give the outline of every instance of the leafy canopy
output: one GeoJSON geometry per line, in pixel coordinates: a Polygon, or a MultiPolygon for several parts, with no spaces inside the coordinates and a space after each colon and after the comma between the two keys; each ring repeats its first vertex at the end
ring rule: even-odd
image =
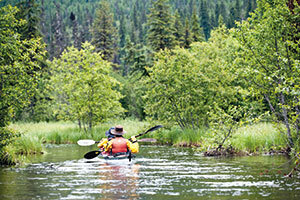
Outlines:
{"type": "Polygon", "coordinates": [[[81,125],[87,125],[90,129],[96,122],[102,122],[108,119],[122,114],[123,110],[119,101],[121,94],[115,89],[119,84],[119,82],[110,76],[111,65],[110,62],[103,60],[101,54],[94,52],[94,46],[93,46],[87,42],[82,45],[81,51],[71,46],[65,51],[64,51],[60,59],[54,59],[52,64],[54,88],[55,88],[57,101],[59,104],[59,114],[63,119],[72,120],[78,120],[81,125]]]}

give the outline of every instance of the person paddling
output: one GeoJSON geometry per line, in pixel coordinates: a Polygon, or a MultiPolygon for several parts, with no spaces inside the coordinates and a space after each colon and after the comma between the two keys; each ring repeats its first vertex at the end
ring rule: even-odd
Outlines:
{"type": "Polygon", "coordinates": [[[107,139],[109,138],[103,138],[99,143],[97,146],[104,151],[103,153],[104,155],[113,156],[127,155],[131,152],[132,153],[138,153],[139,151],[139,145],[134,135],[129,139],[132,141],[128,141],[130,140],[124,138],[122,135],[126,133],[121,125],[118,125],[113,128],[115,129],[111,129],[111,134],[115,137],[110,140],[107,139]]]}

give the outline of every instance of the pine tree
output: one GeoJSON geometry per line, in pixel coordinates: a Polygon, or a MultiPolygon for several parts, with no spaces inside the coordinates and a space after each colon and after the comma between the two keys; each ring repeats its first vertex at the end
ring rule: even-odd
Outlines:
{"type": "Polygon", "coordinates": [[[228,25],[229,28],[236,27],[235,22],[236,21],[241,21],[242,17],[241,16],[241,10],[240,1],[238,0],[236,0],[235,5],[231,7],[229,16],[228,25]]]}
{"type": "Polygon", "coordinates": [[[126,36],[125,43],[125,45],[123,49],[122,50],[124,53],[124,58],[123,56],[122,60],[124,64],[123,72],[123,76],[127,76],[130,70],[130,67],[133,66],[134,62],[134,60],[136,53],[136,49],[134,47],[134,43],[132,43],[129,36],[126,36]]]}
{"type": "Polygon", "coordinates": [[[158,0],[156,1],[152,1],[152,6],[150,9],[150,13],[148,16],[148,26],[150,27],[148,31],[148,42],[154,51],[158,51],[165,48],[172,49],[175,45],[175,40],[173,26],[173,17],[170,13],[170,7],[166,0],[158,0]]]}
{"type": "Polygon", "coordinates": [[[26,0],[17,4],[18,9],[19,7],[19,12],[17,17],[20,19],[24,19],[28,22],[22,27],[21,27],[20,31],[23,38],[24,39],[28,39],[35,38],[43,36],[42,35],[39,29],[38,24],[39,26],[41,11],[39,5],[37,4],[35,0],[26,0]]]}
{"type": "Polygon", "coordinates": [[[174,34],[176,42],[176,45],[180,45],[178,46],[182,47],[184,46],[184,28],[181,21],[181,17],[178,11],[178,9],[175,13],[175,19],[174,28],[175,30],[174,34]]]}
{"type": "Polygon", "coordinates": [[[223,21],[226,25],[227,17],[226,7],[223,1],[221,1],[220,6],[220,16],[222,16],[223,21]]]}
{"type": "Polygon", "coordinates": [[[215,19],[214,26],[217,27],[218,25],[219,18],[220,14],[220,7],[219,2],[216,3],[215,12],[215,19]]]}
{"type": "Polygon", "coordinates": [[[63,51],[65,47],[66,42],[62,17],[59,3],[54,2],[56,8],[56,12],[53,21],[52,28],[54,32],[53,36],[52,37],[52,52],[53,53],[49,54],[56,58],[60,56],[63,51]]]}
{"type": "Polygon", "coordinates": [[[185,18],[185,22],[184,33],[184,48],[190,48],[190,44],[192,43],[192,35],[190,29],[189,22],[188,18],[185,18]]]}
{"type": "Polygon", "coordinates": [[[81,46],[80,39],[79,41],[78,25],[76,17],[74,13],[72,12],[71,11],[70,17],[71,23],[72,21],[73,31],[72,29],[73,35],[72,34],[73,43],[74,47],[79,49],[81,46]]]}
{"type": "Polygon", "coordinates": [[[230,28],[235,27],[235,9],[236,8],[232,7],[231,6],[228,19],[227,23],[227,27],[230,28]]]}
{"type": "Polygon", "coordinates": [[[204,41],[204,36],[202,28],[201,28],[199,23],[199,19],[196,13],[196,8],[194,8],[193,11],[191,19],[191,23],[192,23],[191,25],[192,39],[193,42],[197,42],[204,41]]]}
{"type": "Polygon", "coordinates": [[[201,1],[200,12],[201,21],[200,19],[201,28],[202,26],[204,34],[205,36],[205,38],[207,41],[210,36],[210,32],[211,28],[209,21],[210,21],[209,18],[208,10],[206,1],[204,0],[201,1]]]}
{"type": "Polygon", "coordinates": [[[250,13],[254,10],[253,7],[254,9],[253,1],[251,0],[247,0],[246,11],[246,18],[250,17],[250,13]]]}
{"type": "Polygon", "coordinates": [[[116,51],[116,29],[113,24],[113,15],[111,11],[110,7],[107,1],[105,0],[100,2],[99,8],[96,10],[94,22],[92,28],[92,43],[95,47],[97,52],[101,52],[103,54],[103,58],[106,60],[112,61],[113,59],[114,54],[116,51]]]}
{"type": "Polygon", "coordinates": [[[241,21],[242,17],[241,14],[242,16],[241,12],[241,8],[242,9],[240,4],[240,0],[236,0],[235,5],[235,20],[237,21],[241,21]]]}

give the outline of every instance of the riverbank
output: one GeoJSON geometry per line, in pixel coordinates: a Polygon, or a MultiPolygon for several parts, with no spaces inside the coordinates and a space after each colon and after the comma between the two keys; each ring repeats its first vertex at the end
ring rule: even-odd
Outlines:
{"type": "Polygon", "coordinates": [[[146,130],[150,125],[146,122],[141,122],[134,120],[118,120],[104,123],[95,127],[91,130],[87,132],[79,129],[76,123],[68,122],[50,122],[28,123],[20,122],[12,124],[8,127],[22,134],[17,140],[6,147],[5,150],[13,163],[22,163],[26,162],[26,155],[35,154],[41,154],[46,153],[44,146],[44,144],[76,144],[78,140],[83,139],[92,139],[98,141],[105,136],[105,131],[117,124],[122,124],[126,129],[127,133],[125,137],[130,137],[146,130]]]}
{"type": "MultiPolygon", "coordinates": [[[[57,122],[23,123],[19,122],[11,125],[10,128],[14,129],[22,134],[20,138],[13,144],[9,145],[6,150],[12,157],[15,162],[19,162],[25,159],[24,155],[45,153],[44,146],[43,144],[49,143],[56,144],[74,144],[81,139],[91,139],[98,141],[103,137],[105,137],[105,132],[111,127],[117,124],[122,124],[127,132],[124,137],[129,138],[134,135],[141,133],[149,129],[152,125],[146,122],[142,122],[134,120],[127,120],[129,119],[109,122],[96,126],[92,131],[86,132],[79,129],[75,123],[67,122],[57,122]]],[[[223,152],[231,154],[244,154],[242,155],[256,154],[264,152],[283,152],[286,148],[286,139],[272,123],[260,123],[238,129],[224,144],[223,152]]],[[[205,152],[214,151],[218,146],[217,139],[208,129],[190,130],[186,130],[184,131],[175,127],[171,129],[163,128],[147,134],[143,138],[153,138],[157,140],[157,144],[179,146],[196,148],[201,152],[205,152]]]]}
{"type": "MultiPolygon", "coordinates": [[[[237,129],[227,141],[223,144],[222,148],[216,151],[219,145],[216,141],[221,139],[216,138],[208,129],[200,129],[196,131],[192,130],[188,130],[182,131],[181,129],[177,128],[167,131],[163,131],[159,133],[151,133],[151,137],[157,139],[158,143],[162,144],[166,144],[183,147],[189,147],[196,148],[207,156],[230,155],[246,155],[263,154],[261,153],[270,154],[288,154],[290,150],[287,146],[286,140],[286,136],[280,132],[278,127],[271,123],[267,123],[263,122],[265,123],[261,123],[250,125],[237,129]]],[[[280,127],[281,129],[284,127],[280,127]]]]}

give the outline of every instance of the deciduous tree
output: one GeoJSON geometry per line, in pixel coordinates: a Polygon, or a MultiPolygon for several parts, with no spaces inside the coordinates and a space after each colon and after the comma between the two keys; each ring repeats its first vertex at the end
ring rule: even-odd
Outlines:
{"type": "Polygon", "coordinates": [[[121,115],[124,111],[119,101],[122,95],[113,88],[119,85],[119,82],[110,76],[111,67],[111,63],[103,59],[100,53],[94,52],[95,48],[87,42],[82,45],[81,51],[71,46],[65,51],[64,51],[60,59],[54,59],[52,64],[53,74],[53,82],[56,93],[56,100],[58,103],[58,109],[60,117],[66,120],[78,121],[79,126],[84,129],[91,128],[98,122],[103,122],[110,118],[121,115]]]}

